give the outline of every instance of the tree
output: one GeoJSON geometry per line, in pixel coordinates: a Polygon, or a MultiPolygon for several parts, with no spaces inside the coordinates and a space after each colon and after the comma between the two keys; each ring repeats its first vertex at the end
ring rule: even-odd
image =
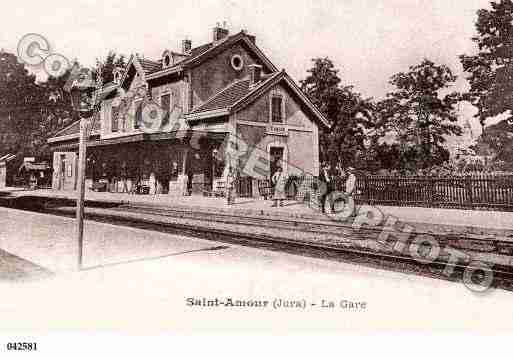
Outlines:
{"type": "Polygon", "coordinates": [[[50,76],[45,82],[38,84],[43,97],[44,105],[37,127],[34,130],[33,136],[34,151],[41,156],[46,157],[50,156],[51,152],[47,140],[68,125],[74,121],[70,93],[63,88],[72,72],[69,70],[59,77],[50,76]]]}
{"type": "Polygon", "coordinates": [[[93,71],[94,74],[96,74],[101,66],[102,71],[103,83],[106,84],[114,80],[113,71],[117,67],[125,68],[126,64],[125,55],[121,54],[117,54],[114,50],[110,50],[105,58],[106,59],[102,59],[96,58],[96,65],[93,71]]]}
{"type": "Polygon", "coordinates": [[[0,126],[3,131],[3,135],[7,135],[7,140],[0,141],[0,153],[11,152],[18,154],[19,156],[28,155],[33,147],[32,134],[34,129],[37,125],[44,103],[43,97],[39,87],[36,82],[36,76],[29,73],[23,64],[17,60],[16,55],[0,50],[0,126]]]}
{"type": "Polygon", "coordinates": [[[507,120],[503,120],[494,125],[488,126],[486,130],[479,137],[475,146],[472,147],[476,154],[483,157],[493,159],[494,162],[500,162],[504,163],[503,169],[513,170],[513,123],[507,120]]]}
{"type": "Polygon", "coordinates": [[[455,92],[442,96],[441,92],[446,90],[457,79],[446,65],[437,65],[426,59],[418,65],[410,67],[408,72],[403,72],[396,74],[391,77],[390,83],[395,86],[396,90],[388,94],[386,98],[376,104],[376,112],[378,120],[373,138],[373,144],[378,146],[377,152],[383,165],[397,168],[414,170],[440,164],[449,158],[448,152],[443,146],[446,136],[462,134],[460,126],[456,124],[457,116],[455,107],[461,99],[460,95],[455,92]]]}
{"type": "Polygon", "coordinates": [[[352,86],[343,86],[338,75],[338,71],[331,60],[327,58],[317,58],[312,60],[314,66],[306,72],[310,73],[304,80],[300,81],[302,89],[309,98],[326,117],[331,125],[331,129],[322,131],[320,135],[321,160],[330,162],[334,164],[351,165],[355,166],[360,155],[365,152],[366,129],[373,127],[373,107],[371,99],[363,99],[360,94],[356,93],[352,86]]]}
{"type": "Polygon", "coordinates": [[[477,44],[479,50],[476,55],[461,55],[460,60],[464,70],[471,75],[467,78],[471,87],[465,98],[478,108],[477,116],[483,128],[487,118],[492,117],[513,109],[513,0],[502,0],[497,2],[490,2],[491,9],[482,9],[477,12],[478,18],[476,24],[477,35],[471,39],[477,44]]]}

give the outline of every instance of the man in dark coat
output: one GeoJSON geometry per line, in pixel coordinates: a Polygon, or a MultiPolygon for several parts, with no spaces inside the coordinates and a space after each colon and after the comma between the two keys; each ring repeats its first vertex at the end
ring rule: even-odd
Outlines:
{"type": "Polygon", "coordinates": [[[330,166],[326,163],[321,166],[319,177],[319,180],[321,184],[321,191],[324,187],[325,188],[325,192],[324,190],[320,195],[319,199],[321,203],[321,209],[322,213],[326,213],[325,205],[329,194],[330,194],[333,189],[333,179],[330,173],[330,166]]]}

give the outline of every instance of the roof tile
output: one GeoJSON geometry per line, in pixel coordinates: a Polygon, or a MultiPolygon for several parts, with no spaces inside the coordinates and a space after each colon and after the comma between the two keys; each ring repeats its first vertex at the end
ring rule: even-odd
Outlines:
{"type": "Polygon", "coordinates": [[[261,82],[257,86],[253,87],[249,86],[251,82],[249,78],[236,81],[215,95],[192,111],[191,114],[195,114],[205,112],[223,109],[230,107],[253,92],[260,88],[269,81],[277,76],[281,72],[276,72],[271,74],[266,74],[261,82]]]}
{"type": "Polygon", "coordinates": [[[243,79],[233,83],[223,90],[192,111],[192,113],[197,113],[211,111],[226,108],[234,104],[239,100],[245,96],[250,92],[250,79],[243,79]]]}
{"type": "MultiPolygon", "coordinates": [[[[53,137],[57,137],[71,135],[79,134],[80,130],[80,120],[77,120],[67,127],[56,133],[53,137]]],[[[100,131],[100,127],[101,127],[100,121],[97,119],[98,120],[94,121],[93,131],[100,131]]]]}
{"type": "Polygon", "coordinates": [[[155,61],[139,58],[141,59],[138,59],[145,73],[147,74],[159,71],[162,69],[162,65],[160,61],[155,61]]]}

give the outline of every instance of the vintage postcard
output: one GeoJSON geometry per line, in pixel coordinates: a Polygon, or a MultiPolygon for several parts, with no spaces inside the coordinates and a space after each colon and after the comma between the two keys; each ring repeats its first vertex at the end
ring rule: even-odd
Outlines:
{"type": "MultiPolygon", "coordinates": [[[[508,333],[513,327],[513,100],[513,0],[322,0],[94,1],[49,0],[40,2],[4,2],[1,7],[0,69],[0,352],[15,356],[22,350],[52,358],[84,355],[117,358],[119,342],[129,355],[186,357],[167,347],[153,347],[149,335],[164,343],[187,343],[186,355],[225,357],[226,351],[215,349],[212,334],[340,334],[441,332],[508,333]],[[111,346],[99,337],[106,332],[117,335],[111,346]],[[176,338],[191,335],[206,335],[206,342],[176,338]],[[206,349],[202,355],[187,350],[206,349]]],[[[255,340],[240,349],[254,353],[255,340]]],[[[353,353],[363,355],[367,345],[361,344],[353,353]]]]}

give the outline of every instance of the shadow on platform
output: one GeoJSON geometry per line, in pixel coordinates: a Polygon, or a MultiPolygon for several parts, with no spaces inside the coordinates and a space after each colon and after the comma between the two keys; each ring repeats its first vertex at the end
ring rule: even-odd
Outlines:
{"type": "Polygon", "coordinates": [[[11,254],[0,249],[0,282],[24,282],[45,279],[54,276],[54,273],[40,266],[29,261],[11,254]]]}
{"type": "Polygon", "coordinates": [[[82,271],[94,270],[103,268],[133,263],[148,261],[156,260],[161,259],[187,254],[198,252],[215,251],[224,250],[230,248],[229,246],[213,246],[215,247],[210,247],[180,252],[151,257],[141,258],[129,260],[103,264],[82,268],[82,271]]]}

